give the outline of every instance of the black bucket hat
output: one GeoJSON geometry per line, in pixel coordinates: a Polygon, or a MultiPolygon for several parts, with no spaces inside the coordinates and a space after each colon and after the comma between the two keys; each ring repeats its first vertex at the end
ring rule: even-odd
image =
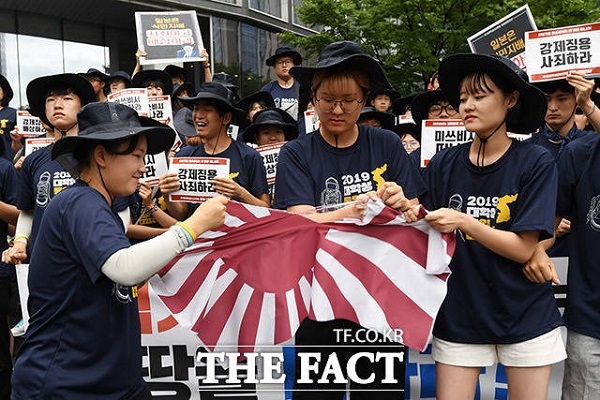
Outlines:
{"type": "Polygon", "coordinates": [[[287,46],[282,46],[277,48],[275,52],[271,57],[267,58],[266,62],[265,62],[267,66],[274,66],[278,58],[288,56],[292,58],[295,66],[302,64],[302,56],[296,51],[292,48],[287,46]]]}
{"type": "Polygon", "coordinates": [[[97,77],[106,82],[110,76],[95,68],[89,68],[87,72],[79,74],[88,79],[91,77],[97,77]]]}
{"type": "Polygon", "coordinates": [[[406,122],[394,126],[392,130],[394,132],[401,138],[405,134],[409,134],[413,136],[416,140],[421,141],[421,131],[419,126],[412,122],[406,122]]]}
{"type": "Polygon", "coordinates": [[[109,142],[142,134],[147,136],[147,154],[155,154],[168,151],[174,143],[175,133],[170,127],[156,122],[150,123],[143,123],[136,111],[125,105],[112,102],[97,102],[86,105],[77,113],[78,126],[78,136],[67,136],[54,143],[52,150],[52,160],[64,154],[73,153],[82,142],[89,141],[109,142]]]}
{"type": "Polygon", "coordinates": [[[235,113],[236,110],[231,99],[230,90],[219,82],[203,82],[200,86],[197,92],[193,96],[187,97],[178,97],[178,99],[182,101],[185,106],[192,109],[196,101],[206,99],[214,100],[225,106],[230,112],[235,113]]]}
{"type": "Polygon", "coordinates": [[[382,112],[377,110],[372,106],[365,106],[361,109],[359,117],[358,123],[365,119],[375,119],[380,122],[381,128],[391,130],[393,129],[395,122],[395,117],[392,113],[382,112]]]}
{"type": "Polygon", "coordinates": [[[164,95],[171,95],[173,91],[173,86],[171,77],[165,72],[161,70],[142,70],[134,75],[132,79],[132,87],[137,88],[145,88],[147,82],[160,82],[162,85],[164,95]]]}
{"type": "Polygon", "coordinates": [[[412,114],[412,102],[419,93],[418,92],[414,92],[406,96],[401,97],[392,102],[392,112],[396,115],[404,115],[410,105],[411,112],[412,114]]]}
{"type": "Polygon", "coordinates": [[[544,120],[547,107],[547,102],[544,93],[528,82],[527,74],[513,62],[504,57],[489,55],[466,53],[461,53],[448,56],[440,63],[438,80],[440,84],[440,88],[454,107],[458,109],[460,85],[465,76],[475,72],[484,72],[492,76],[496,79],[502,79],[520,92],[520,112],[507,121],[507,131],[514,133],[528,134],[537,130],[544,120]]]}
{"type": "Polygon", "coordinates": [[[287,112],[277,108],[267,108],[256,113],[254,117],[254,122],[244,131],[243,138],[246,143],[253,143],[257,144],[256,135],[259,131],[261,127],[271,125],[278,125],[284,132],[286,141],[287,141],[297,138],[298,132],[297,122],[287,112]]]}
{"type": "Polygon", "coordinates": [[[429,110],[430,106],[434,104],[439,101],[449,101],[446,95],[442,91],[438,89],[419,93],[415,96],[411,104],[411,115],[416,124],[420,127],[423,120],[428,119],[429,110]]]}
{"type": "Polygon", "coordinates": [[[382,90],[372,90],[369,96],[368,100],[369,104],[374,100],[376,96],[384,94],[388,96],[390,99],[392,104],[401,97],[400,93],[394,89],[386,89],[382,90]]]}
{"type": "Polygon", "coordinates": [[[263,91],[258,91],[247,96],[241,99],[235,106],[240,109],[247,113],[250,109],[251,105],[257,102],[261,102],[265,104],[267,108],[275,108],[275,104],[274,100],[272,96],[269,92],[263,91]]]}
{"type": "Polygon", "coordinates": [[[170,64],[166,66],[163,70],[165,72],[173,79],[174,78],[179,78],[185,82],[188,80],[189,74],[187,70],[185,68],[170,64]]]}
{"type": "Polygon", "coordinates": [[[126,83],[126,87],[130,87],[131,85],[131,77],[127,72],[122,70],[118,70],[118,71],[112,73],[109,77],[109,82],[110,82],[114,79],[123,79],[126,83]]]}
{"type": "Polygon", "coordinates": [[[370,90],[375,91],[381,91],[393,89],[386,77],[383,69],[375,58],[371,57],[359,44],[349,41],[339,41],[330,44],[325,47],[319,55],[317,63],[314,67],[294,66],[290,71],[290,75],[295,79],[299,81],[302,86],[306,85],[310,88],[313,77],[316,72],[327,69],[340,68],[354,68],[364,70],[368,76],[370,81],[370,90]]]}
{"type": "Polygon", "coordinates": [[[52,126],[46,116],[45,109],[46,94],[56,88],[68,88],[72,89],[74,93],[78,95],[82,106],[96,101],[96,97],[93,87],[89,81],[81,75],[72,73],[64,73],[62,74],[52,75],[40,77],[33,80],[27,85],[26,92],[27,98],[29,105],[29,112],[33,115],[38,117],[48,125],[52,126]]]}
{"type": "Polygon", "coordinates": [[[188,95],[189,95],[193,94],[194,90],[194,88],[192,84],[188,82],[184,82],[183,84],[173,84],[173,95],[172,93],[173,98],[179,97],[181,92],[184,90],[187,91],[188,95]]]}
{"type": "Polygon", "coordinates": [[[0,87],[2,88],[3,94],[3,98],[1,102],[1,106],[3,107],[7,107],[9,103],[12,99],[14,95],[13,89],[8,81],[4,76],[0,74],[0,87]]]}
{"type": "Polygon", "coordinates": [[[185,107],[176,112],[173,122],[176,131],[181,135],[187,137],[193,137],[198,136],[192,119],[192,109],[185,107]]]}
{"type": "Polygon", "coordinates": [[[220,83],[225,86],[229,89],[234,91],[238,89],[237,85],[233,83],[233,79],[231,75],[227,73],[223,72],[220,72],[213,74],[212,81],[220,83]]]}

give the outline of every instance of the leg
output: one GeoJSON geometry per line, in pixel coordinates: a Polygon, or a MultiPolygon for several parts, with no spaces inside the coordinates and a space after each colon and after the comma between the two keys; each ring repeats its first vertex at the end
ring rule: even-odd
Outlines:
{"type": "Polygon", "coordinates": [[[467,367],[455,366],[436,362],[436,398],[439,400],[473,400],[475,395],[478,380],[481,368],[479,367],[467,367]]]}
{"type": "Polygon", "coordinates": [[[562,400],[589,400],[596,399],[600,390],[600,340],[595,338],[580,334],[572,331],[568,331],[566,348],[568,356],[565,362],[565,366],[562,393],[562,400]]]}
{"type": "Polygon", "coordinates": [[[548,388],[552,365],[547,365],[538,367],[505,367],[508,385],[509,397],[512,400],[546,400],[548,397],[548,388]]]}

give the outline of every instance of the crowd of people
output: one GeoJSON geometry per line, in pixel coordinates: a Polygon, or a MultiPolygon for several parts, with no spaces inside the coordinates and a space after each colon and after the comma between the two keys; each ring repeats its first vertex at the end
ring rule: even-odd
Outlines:
{"type": "MultiPolygon", "coordinates": [[[[526,73],[507,58],[478,54],[454,54],[443,59],[425,91],[402,96],[392,87],[379,63],[355,42],[343,41],[327,44],[314,66],[305,66],[300,52],[284,45],[264,62],[274,70],[275,79],[255,93],[242,98],[224,73],[211,74],[207,53],[203,49],[205,80],[195,89],[184,68],[144,69],[138,64],[131,75],[121,70],[108,74],[93,68],[83,73],[66,73],[39,77],[27,84],[28,111],[39,119],[54,143],[25,156],[23,137],[16,126],[16,110],[9,106],[13,94],[10,82],[0,75],[0,225],[2,260],[0,272],[0,399],[27,400],[35,398],[96,399],[151,399],[142,377],[137,288],[200,235],[223,224],[227,200],[286,210],[320,222],[363,217],[364,201],[378,198],[414,222],[422,204],[430,212],[423,218],[439,232],[456,232],[457,244],[452,263],[447,295],[435,322],[432,340],[437,399],[474,399],[481,368],[501,362],[505,367],[510,399],[547,399],[552,365],[566,359],[562,399],[593,399],[600,391],[600,368],[597,363],[600,346],[600,297],[593,280],[600,268],[597,243],[600,238],[600,110],[600,94],[595,81],[575,72],[551,82],[530,83],[526,73]],[[210,180],[216,196],[202,203],[174,201],[171,195],[182,187],[178,173],[165,173],[154,186],[138,181],[146,171],[145,155],[161,153],[174,157],[216,157],[229,159],[229,174],[210,180]],[[421,169],[421,124],[425,119],[461,119],[474,140],[440,151],[421,169]],[[149,96],[171,95],[175,129],[137,114],[132,108],[107,100],[108,95],[130,87],[146,88],[149,96]],[[13,352],[13,340],[8,317],[15,309],[15,264],[29,263],[28,326],[16,356],[13,352]],[[567,305],[563,319],[555,302],[552,285],[560,282],[550,256],[570,256],[567,305]],[[257,147],[282,143],[278,156],[275,183],[268,185],[266,168],[257,147]],[[532,135],[525,142],[513,139],[510,134],[532,135]],[[568,333],[565,347],[560,328],[564,324],[568,333]]],[[[341,385],[297,384],[293,399],[341,399],[348,389],[353,399],[396,399],[404,381],[395,386],[341,385]]],[[[336,329],[361,330],[361,326],[345,319],[319,322],[305,319],[295,334],[295,343],[347,358],[350,354],[337,349],[336,329]]]]}

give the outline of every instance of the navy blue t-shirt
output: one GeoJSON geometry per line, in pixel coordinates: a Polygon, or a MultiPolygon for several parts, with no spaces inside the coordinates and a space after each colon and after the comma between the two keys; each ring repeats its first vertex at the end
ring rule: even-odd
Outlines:
{"type": "Polygon", "coordinates": [[[51,149],[54,145],[51,145],[36,151],[25,158],[19,176],[19,188],[20,192],[17,207],[21,210],[33,211],[33,225],[29,240],[29,245],[30,253],[35,242],[43,213],[53,197],[65,188],[72,185],[75,181],[59,162],[51,159],[51,149]]]}
{"type": "Polygon", "coordinates": [[[358,195],[376,190],[385,181],[395,182],[402,187],[407,198],[419,197],[426,190],[416,167],[410,160],[398,136],[394,132],[359,124],[359,133],[357,141],[349,147],[337,148],[327,143],[318,132],[300,137],[285,144],[279,153],[275,186],[275,196],[274,207],[281,209],[296,205],[326,206],[355,200],[358,195]]]}
{"type": "Polygon", "coordinates": [[[11,148],[12,140],[10,136],[10,133],[14,128],[16,124],[16,109],[9,107],[4,107],[0,109],[0,139],[2,142],[4,150],[0,156],[12,162],[15,154],[11,148]]]}
{"type": "Polygon", "coordinates": [[[28,282],[30,291],[29,302],[31,317],[25,340],[18,355],[13,374],[13,400],[43,399],[78,399],[82,400],[133,399],[143,391],[141,343],[141,335],[137,300],[130,287],[118,285],[110,280],[101,272],[101,268],[108,258],[117,251],[130,246],[121,220],[98,191],[78,182],[54,198],[45,211],[41,224],[40,233],[31,257],[28,282]]]}
{"type": "MultiPolygon", "coordinates": [[[[421,199],[427,209],[433,210],[443,207],[455,209],[473,217],[493,228],[517,233],[540,230],[540,240],[552,237],[557,185],[557,169],[555,161],[551,154],[543,148],[513,140],[511,146],[499,160],[488,166],[479,169],[468,160],[471,142],[443,150],[434,155],[423,174],[428,191],[421,199]]],[[[452,274],[448,281],[448,292],[435,322],[434,335],[444,340],[463,343],[486,344],[501,344],[522,342],[548,332],[563,323],[558,310],[550,283],[539,284],[530,282],[522,271],[522,265],[498,255],[458,230],[456,248],[450,267],[452,274]]]]}
{"type": "Polygon", "coordinates": [[[182,148],[176,155],[176,157],[215,157],[226,158],[230,160],[230,172],[229,177],[256,197],[269,193],[265,168],[259,153],[255,150],[243,143],[238,141],[232,140],[230,146],[223,152],[216,154],[208,154],[205,150],[203,145],[197,146],[187,146],[182,148]]]}
{"type": "Polygon", "coordinates": [[[296,80],[290,88],[282,88],[278,81],[274,80],[263,86],[260,90],[263,91],[269,92],[273,98],[276,107],[285,111],[297,120],[299,111],[298,108],[299,88],[299,84],[296,80]]]}
{"type": "Polygon", "coordinates": [[[566,327],[581,334],[600,339],[600,292],[598,281],[600,273],[600,135],[596,134],[583,140],[573,141],[564,148],[558,160],[559,176],[559,191],[557,207],[557,215],[571,220],[571,233],[569,267],[568,271],[567,300],[564,316],[566,327]]]}
{"type": "MultiPolygon", "coordinates": [[[[18,178],[17,171],[11,161],[10,161],[0,156],[0,201],[4,202],[4,203],[16,206],[18,195],[18,178]]],[[[0,238],[4,238],[0,242],[0,253],[8,248],[7,237],[8,224],[0,219],[0,238]]],[[[14,266],[0,262],[0,278],[5,277],[15,277],[14,266]]]]}

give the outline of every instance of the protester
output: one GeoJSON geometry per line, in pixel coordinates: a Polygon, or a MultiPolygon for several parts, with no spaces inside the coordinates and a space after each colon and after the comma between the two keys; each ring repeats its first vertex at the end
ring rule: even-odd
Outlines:
{"type": "MultiPolygon", "coordinates": [[[[343,41],[332,43],[324,48],[315,67],[294,67],[290,72],[295,79],[310,90],[322,126],[317,131],[286,143],[279,153],[277,175],[275,185],[275,207],[306,216],[317,221],[329,221],[346,217],[360,217],[365,205],[361,202],[351,203],[359,197],[375,190],[389,206],[402,210],[409,209],[410,202],[400,195],[404,191],[407,198],[414,199],[423,193],[424,187],[417,169],[411,164],[399,138],[392,132],[363,125],[357,125],[361,107],[366,101],[371,87],[375,90],[391,88],[382,69],[374,58],[370,57],[359,44],[343,41]],[[315,214],[315,207],[333,211],[315,214]],[[358,176],[359,182],[349,180],[358,176]],[[342,203],[350,203],[344,207],[342,203]]],[[[314,351],[321,354],[322,360],[335,351],[342,366],[350,354],[349,350],[335,350],[336,346],[344,344],[335,338],[335,329],[348,329],[355,333],[361,326],[350,321],[338,319],[330,322],[317,322],[305,318],[296,333],[295,342],[297,346],[318,346],[314,351]]],[[[346,390],[345,385],[331,383],[325,384],[296,384],[293,399],[341,399],[346,390]]],[[[352,399],[372,399],[373,395],[369,390],[379,386],[375,385],[360,385],[361,391],[351,391],[352,399]]],[[[398,399],[397,385],[389,385],[389,391],[382,390],[377,393],[377,399],[398,399]]],[[[358,368],[366,374],[370,374],[373,365],[369,364],[368,371],[358,368]]],[[[381,365],[376,363],[376,373],[381,375],[381,365]]],[[[352,382],[350,388],[356,388],[352,382]]]]}
{"type": "Polygon", "coordinates": [[[270,93],[263,91],[258,91],[241,99],[236,105],[236,107],[246,113],[247,123],[248,124],[252,123],[255,114],[260,111],[269,108],[276,108],[275,103],[270,93]]]}
{"type": "MultiPolygon", "coordinates": [[[[201,85],[198,91],[194,96],[186,98],[180,98],[188,108],[193,108],[192,119],[196,129],[196,135],[203,141],[196,146],[185,146],[177,153],[175,157],[215,157],[228,158],[230,162],[230,177],[215,177],[212,183],[217,193],[248,204],[268,207],[270,204],[265,169],[260,156],[257,152],[240,141],[232,140],[227,134],[227,127],[232,119],[235,110],[228,89],[220,83],[214,82],[206,82],[201,85]]],[[[169,194],[180,189],[180,181],[175,173],[170,173],[160,178],[159,187],[166,201],[167,208],[172,216],[180,220],[189,215],[190,203],[169,201],[169,194]]],[[[178,132],[185,135],[185,131],[178,132]]]]}
{"type": "Polygon", "coordinates": [[[132,87],[137,88],[146,88],[148,92],[148,96],[156,96],[171,95],[173,91],[173,86],[172,81],[168,74],[161,70],[142,70],[133,76],[132,81],[132,87]]]}
{"type": "Polygon", "coordinates": [[[392,89],[388,89],[375,92],[371,92],[369,98],[368,104],[374,107],[377,111],[385,113],[387,112],[391,112],[393,102],[400,98],[400,93],[392,89]]]}
{"type": "Polygon", "coordinates": [[[258,146],[279,143],[297,138],[298,132],[296,121],[291,116],[281,109],[275,108],[269,108],[257,112],[254,116],[254,122],[244,131],[244,142],[254,144],[258,146]]]}
{"type": "Polygon", "coordinates": [[[16,109],[8,106],[13,97],[14,93],[10,84],[6,78],[2,75],[0,75],[0,138],[4,144],[2,153],[0,153],[0,156],[9,160],[12,161],[15,153],[12,148],[12,141],[10,133],[14,128],[16,124],[16,109]]]}
{"type": "Polygon", "coordinates": [[[129,399],[152,399],[142,376],[141,332],[136,296],[131,287],[151,276],[191,243],[197,235],[221,225],[224,220],[226,199],[220,196],[206,202],[189,218],[157,238],[131,246],[126,238],[122,221],[111,207],[115,198],[129,196],[135,191],[139,177],[145,171],[144,156],[168,150],[175,138],[172,129],[157,127],[142,127],[134,110],[116,103],[100,102],[85,106],[78,115],[79,136],[60,139],[51,150],[53,159],[70,153],[77,164],[79,175],[77,183],[57,196],[49,205],[42,224],[41,233],[30,263],[29,277],[31,318],[29,329],[16,361],[13,377],[13,400],[41,398],[86,399],[110,398],[129,399]]]}
{"type": "Polygon", "coordinates": [[[507,132],[526,134],[538,128],[546,112],[546,103],[543,93],[528,83],[525,73],[507,58],[477,54],[456,54],[447,57],[440,64],[439,75],[440,86],[453,107],[458,108],[466,129],[475,133],[474,141],[440,151],[432,158],[423,174],[429,192],[420,198],[430,212],[424,217],[432,227],[442,232],[457,232],[457,244],[450,266],[452,274],[448,282],[447,296],[437,316],[433,332],[432,356],[436,363],[436,395],[438,399],[465,399],[474,398],[481,369],[500,361],[505,367],[509,399],[547,400],[552,364],[562,361],[566,356],[560,332],[561,319],[550,283],[533,283],[528,280],[522,270],[523,264],[532,256],[539,240],[552,237],[557,183],[557,169],[552,155],[544,149],[509,138],[507,132]]]}
{"type": "Polygon", "coordinates": [[[96,101],[107,101],[105,90],[107,89],[106,87],[109,80],[109,76],[99,70],[95,68],[91,68],[85,73],[80,73],[83,77],[87,79],[92,85],[94,92],[96,96],[96,101]]]}
{"type": "MultiPolygon", "coordinates": [[[[406,122],[394,126],[393,131],[399,136],[406,151],[410,154],[414,151],[420,148],[421,133],[419,128],[415,123],[411,122],[406,122]]],[[[418,162],[416,165],[419,166],[418,162]]]]}
{"type": "Polygon", "coordinates": [[[110,93],[115,93],[119,91],[127,88],[131,86],[131,77],[126,71],[120,70],[113,73],[109,76],[110,93]]]}
{"type": "Polygon", "coordinates": [[[381,128],[389,130],[393,130],[394,125],[395,121],[395,116],[391,113],[379,111],[373,106],[364,106],[361,110],[357,123],[363,125],[368,125],[374,127],[381,128]]]}
{"type": "Polygon", "coordinates": [[[163,71],[169,75],[172,81],[173,86],[177,84],[181,85],[188,82],[189,74],[185,68],[170,64],[163,68],[163,71]]]}
{"type": "MultiPolygon", "coordinates": [[[[50,158],[51,145],[35,152],[24,159],[19,178],[19,195],[18,206],[20,213],[16,229],[14,246],[3,252],[3,261],[13,264],[24,262],[33,248],[43,214],[51,199],[62,190],[75,182],[68,172],[57,162],[50,158]]],[[[31,114],[38,117],[45,123],[53,128],[55,143],[67,136],[75,136],[77,132],[77,113],[83,105],[96,101],[96,97],[92,85],[84,78],[76,74],[67,73],[40,77],[33,80],[28,84],[26,91],[31,114]]]]}
{"type": "Polygon", "coordinates": [[[274,100],[276,107],[288,112],[296,121],[298,118],[298,102],[300,91],[299,85],[290,73],[291,68],[298,66],[302,63],[302,55],[290,47],[286,46],[282,46],[276,49],[275,53],[266,60],[266,65],[273,68],[276,75],[276,79],[263,86],[260,90],[270,93],[274,100]]]}

